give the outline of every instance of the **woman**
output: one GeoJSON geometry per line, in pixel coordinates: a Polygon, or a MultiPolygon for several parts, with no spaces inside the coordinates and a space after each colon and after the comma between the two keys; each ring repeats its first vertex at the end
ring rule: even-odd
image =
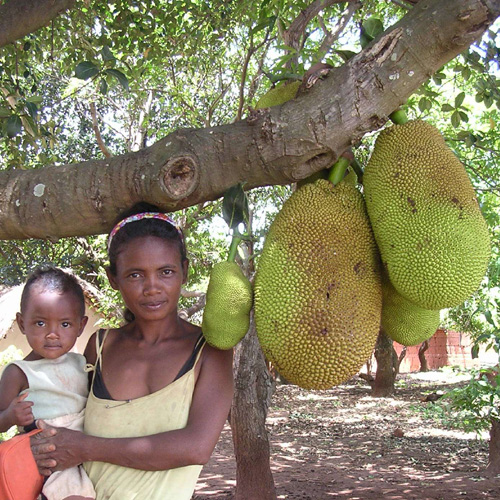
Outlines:
{"type": "Polygon", "coordinates": [[[177,312],[180,291],[187,278],[188,263],[182,232],[168,216],[159,212],[156,207],[140,204],[123,215],[110,233],[108,247],[110,265],[107,271],[111,286],[120,292],[127,307],[127,324],[119,328],[99,332],[90,339],[85,354],[92,371],[92,382],[85,418],[85,433],[49,428],[32,438],[32,449],[41,473],[45,475],[85,462],[85,468],[96,488],[97,499],[122,500],[130,499],[175,500],[190,499],[203,464],[208,461],[228,415],[233,394],[232,351],[219,351],[205,344],[200,328],[179,318],[177,312]]]}

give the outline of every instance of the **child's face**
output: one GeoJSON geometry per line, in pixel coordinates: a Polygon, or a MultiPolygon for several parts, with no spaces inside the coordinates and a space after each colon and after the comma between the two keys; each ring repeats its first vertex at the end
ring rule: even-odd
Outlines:
{"type": "Polygon", "coordinates": [[[25,335],[35,355],[34,359],[44,358],[49,359],[55,359],[70,351],[85,327],[88,317],[82,316],[79,302],[74,294],[43,290],[33,286],[29,293],[23,313],[17,313],[16,319],[21,330],[25,335]]]}

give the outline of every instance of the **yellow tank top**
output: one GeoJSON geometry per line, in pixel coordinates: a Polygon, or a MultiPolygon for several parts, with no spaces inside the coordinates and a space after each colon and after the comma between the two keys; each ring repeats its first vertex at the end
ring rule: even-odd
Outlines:
{"type": "MultiPolygon", "coordinates": [[[[182,428],[187,424],[195,382],[195,369],[203,348],[198,353],[194,366],[182,376],[162,389],[149,395],[132,400],[122,401],[99,399],[90,391],[85,417],[84,432],[89,435],[112,438],[145,436],[182,428]]],[[[187,466],[164,471],[144,471],[101,462],[88,462],[83,465],[93,484],[97,494],[97,500],[190,500],[202,467],[198,465],[187,466]]],[[[101,352],[106,336],[97,350],[102,370],[101,352]]]]}

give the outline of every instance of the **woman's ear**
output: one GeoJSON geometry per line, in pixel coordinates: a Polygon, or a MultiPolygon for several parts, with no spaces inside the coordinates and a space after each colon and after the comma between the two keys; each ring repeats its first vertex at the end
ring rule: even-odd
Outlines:
{"type": "Polygon", "coordinates": [[[108,280],[111,286],[114,290],[118,290],[118,286],[114,275],[112,273],[109,267],[106,268],[106,272],[108,279],[108,280]]]}

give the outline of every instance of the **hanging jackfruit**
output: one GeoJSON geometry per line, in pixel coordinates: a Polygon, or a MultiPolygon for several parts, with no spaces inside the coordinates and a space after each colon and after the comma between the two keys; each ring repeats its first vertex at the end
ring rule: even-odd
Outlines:
{"type": "Polygon", "coordinates": [[[219,349],[225,350],[233,348],[245,335],[249,328],[250,316],[253,300],[253,294],[251,284],[236,262],[226,262],[216,263],[212,269],[206,296],[206,304],[203,315],[202,330],[207,343],[219,349]]]}
{"type": "Polygon", "coordinates": [[[477,289],[486,271],[490,255],[490,243],[487,225],[481,213],[474,191],[464,167],[448,147],[437,129],[424,121],[416,120],[387,128],[379,134],[371,157],[364,172],[363,182],[368,212],[384,266],[395,289],[408,300],[425,309],[436,310],[459,305],[477,289]]]}
{"type": "Polygon", "coordinates": [[[296,95],[301,84],[301,81],[297,80],[289,83],[285,82],[278,84],[276,87],[272,88],[265,94],[260,98],[255,107],[255,109],[260,109],[280,105],[296,97],[296,95]]]}
{"type": "Polygon", "coordinates": [[[258,339],[266,357],[289,382],[310,389],[326,389],[347,380],[357,372],[371,355],[379,330],[382,300],[378,254],[361,193],[350,183],[341,182],[335,186],[327,180],[320,179],[299,189],[287,200],[271,225],[264,244],[255,279],[254,290],[255,316],[258,339]]]}
{"type": "Polygon", "coordinates": [[[424,309],[407,300],[397,292],[388,279],[383,279],[382,284],[383,296],[382,317],[381,324],[383,330],[389,338],[403,345],[408,346],[417,345],[432,337],[438,328],[440,321],[440,311],[424,309]]]}

